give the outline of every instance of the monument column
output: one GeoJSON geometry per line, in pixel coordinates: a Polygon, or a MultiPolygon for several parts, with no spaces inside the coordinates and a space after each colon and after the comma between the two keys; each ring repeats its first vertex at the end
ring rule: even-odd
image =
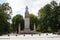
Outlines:
{"type": "Polygon", "coordinates": [[[19,35],[20,33],[20,25],[19,23],[18,30],[19,35]]]}
{"type": "Polygon", "coordinates": [[[30,24],[29,15],[28,6],[26,6],[25,17],[25,28],[24,28],[26,32],[29,31],[30,31],[30,24]]]}
{"type": "Polygon", "coordinates": [[[36,27],[34,23],[34,33],[36,31],[36,27]]]}

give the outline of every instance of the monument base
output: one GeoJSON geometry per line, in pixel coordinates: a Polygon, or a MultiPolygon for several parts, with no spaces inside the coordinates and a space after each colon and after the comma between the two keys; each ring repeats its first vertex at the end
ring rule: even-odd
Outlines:
{"type": "Polygon", "coordinates": [[[20,34],[36,34],[36,32],[32,31],[27,32],[25,31],[21,31],[20,34]]]}
{"type": "Polygon", "coordinates": [[[27,28],[28,29],[24,29],[24,31],[20,31],[20,34],[36,34],[36,31],[33,30],[32,32],[31,30],[27,28]]]}

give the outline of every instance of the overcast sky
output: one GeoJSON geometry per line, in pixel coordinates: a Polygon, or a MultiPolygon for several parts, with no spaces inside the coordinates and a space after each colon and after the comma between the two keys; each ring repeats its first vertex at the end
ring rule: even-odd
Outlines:
{"type": "MultiPolygon", "coordinates": [[[[16,14],[20,14],[24,16],[25,12],[25,8],[27,5],[29,9],[29,13],[34,13],[32,14],[39,15],[37,14],[39,9],[48,3],[49,3],[53,0],[0,0],[0,3],[7,2],[9,3],[12,8],[12,12],[13,10],[12,14],[14,15],[11,16],[15,16],[16,14]]],[[[58,1],[60,0],[55,0],[58,1]]]]}

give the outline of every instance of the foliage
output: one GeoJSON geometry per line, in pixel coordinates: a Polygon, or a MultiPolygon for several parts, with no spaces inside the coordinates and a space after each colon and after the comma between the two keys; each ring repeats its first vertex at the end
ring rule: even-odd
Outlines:
{"type": "Polygon", "coordinates": [[[52,3],[46,5],[42,8],[40,9],[38,13],[39,13],[40,18],[40,22],[41,32],[48,32],[48,28],[50,27],[52,31],[50,32],[58,32],[56,31],[60,30],[60,26],[59,28],[60,24],[60,21],[57,20],[60,20],[60,6],[58,5],[59,4],[54,1],[50,2],[52,3]]]}
{"type": "MultiPolygon", "coordinates": [[[[20,23],[21,29],[22,31],[24,28],[24,20],[22,15],[17,14],[17,15],[13,17],[12,22],[13,31],[16,32],[16,29],[18,31],[18,27],[20,23]]],[[[18,33],[19,32],[17,32],[17,33],[18,33]]]]}
{"type": "Polygon", "coordinates": [[[35,25],[36,26],[37,26],[37,22],[38,20],[37,16],[36,16],[33,14],[29,14],[30,18],[30,29],[33,30],[34,28],[34,23],[35,25]]]}
{"type": "Polygon", "coordinates": [[[8,3],[2,3],[4,4],[0,4],[0,34],[8,33],[9,31],[10,23],[8,22],[10,18],[10,14],[12,11],[12,10],[8,3]]]}

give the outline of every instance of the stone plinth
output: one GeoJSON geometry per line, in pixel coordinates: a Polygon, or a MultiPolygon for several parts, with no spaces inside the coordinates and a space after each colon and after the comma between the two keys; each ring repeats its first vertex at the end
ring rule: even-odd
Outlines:
{"type": "Polygon", "coordinates": [[[26,30],[22,31],[21,30],[20,34],[36,34],[36,32],[34,31],[24,31],[26,30]]]}

